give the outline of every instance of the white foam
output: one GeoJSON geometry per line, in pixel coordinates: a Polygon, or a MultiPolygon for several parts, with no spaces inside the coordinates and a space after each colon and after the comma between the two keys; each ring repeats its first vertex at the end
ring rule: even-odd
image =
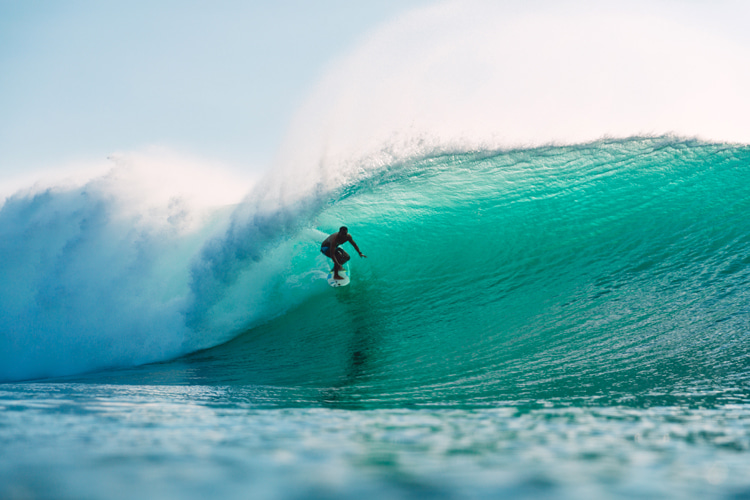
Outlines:
{"type": "Polygon", "coordinates": [[[108,172],[80,183],[70,180],[61,185],[47,179],[8,198],[0,211],[0,271],[3,278],[0,296],[0,381],[77,373],[102,368],[125,366],[166,359],[184,353],[191,334],[183,315],[191,300],[191,265],[207,240],[225,231],[229,224],[229,211],[250,186],[229,178],[213,165],[189,160],[161,150],[116,155],[108,172]]]}

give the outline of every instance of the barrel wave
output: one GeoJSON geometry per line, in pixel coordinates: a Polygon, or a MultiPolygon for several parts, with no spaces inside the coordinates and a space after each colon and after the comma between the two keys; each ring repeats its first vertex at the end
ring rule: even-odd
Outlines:
{"type": "Polygon", "coordinates": [[[169,362],[126,371],[127,381],[256,386],[259,400],[282,406],[333,404],[348,407],[405,407],[428,405],[474,407],[514,401],[591,399],[599,404],[682,404],[701,406],[743,400],[748,370],[747,330],[750,319],[746,284],[750,278],[750,148],[662,137],[604,141],[584,145],[499,151],[443,152],[388,165],[317,198],[251,221],[206,244],[193,268],[193,294],[202,293],[195,283],[213,282],[211,300],[194,298],[186,316],[205,333],[231,324],[214,339],[236,332],[232,341],[169,362]],[[352,260],[352,285],[330,290],[323,278],[328,264],[317,249],[323,237],[344,222],[368,258],[352,260]],[[228,269],[239,270],[240,278],[222,279],[228,269]],[[255,245],[237,235],[255,234],[255,245]],[[245,302],[246,309],[229,307],[245,302]]]}

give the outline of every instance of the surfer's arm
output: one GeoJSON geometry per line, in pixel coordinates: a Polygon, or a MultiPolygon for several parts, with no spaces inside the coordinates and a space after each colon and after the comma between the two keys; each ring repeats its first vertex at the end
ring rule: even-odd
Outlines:
{"type": "Polygon", "coordinates": [[[351,236],[349,236],[349,241],[358,253],[361,258],[366,258],[366,256],[362,254],[362,253],[355,242],[351,236]]]}

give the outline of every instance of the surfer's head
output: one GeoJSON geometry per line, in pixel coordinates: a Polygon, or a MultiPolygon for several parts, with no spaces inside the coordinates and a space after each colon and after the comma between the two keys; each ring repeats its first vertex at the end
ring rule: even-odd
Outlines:
{"type": "Polygon", "coordinates": [[[339,234],[343,236],[346,236],[348,232],[348,228],[345,226],[341,226],[339,230],[339,234]]]}

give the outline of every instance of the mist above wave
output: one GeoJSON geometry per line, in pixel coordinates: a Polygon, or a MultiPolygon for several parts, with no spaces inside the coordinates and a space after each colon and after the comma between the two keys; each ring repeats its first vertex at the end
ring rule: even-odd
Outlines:
{"type": "Polygon", "coordinates": [[[463,150],[580,143],[607,137],[655,136],[670,134],[723,142],[750,142],[750,125],[745,118],[750,110],[750,64],[750,39],[739,34],[736,18],[748,9],[735,2],[706,5],[664,2],[592,5],[585,3],[451,1],[413,11],[376,31],[330,67],[296,117],[277,162],[281,170],[294,170],[311,183],[361,169],[363,162],[386,163],[395,157],[420,156],[438,147],[463,150]]]}

